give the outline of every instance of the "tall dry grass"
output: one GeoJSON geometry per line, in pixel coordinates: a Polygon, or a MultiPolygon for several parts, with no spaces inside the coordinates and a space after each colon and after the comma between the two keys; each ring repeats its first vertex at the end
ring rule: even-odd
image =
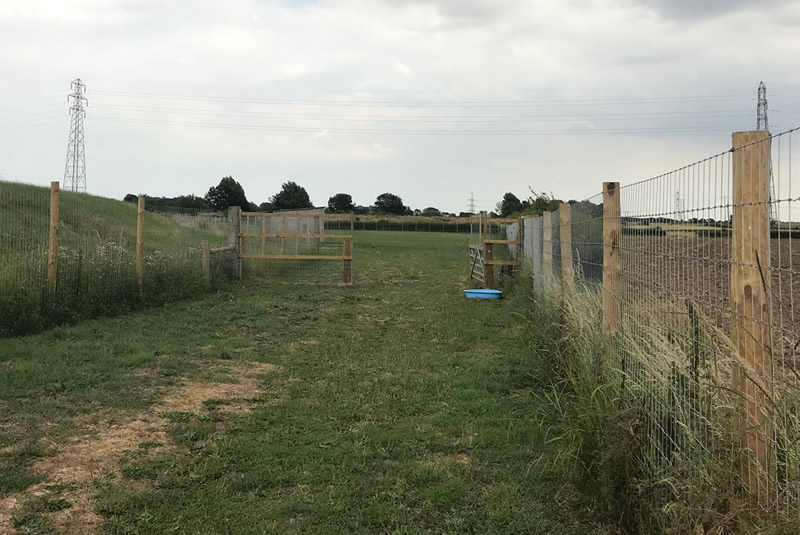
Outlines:
{"type": "Polygon", "coordinates": [[[617,526],[622,532],[682,534],[800,533],[798,494],[798,389],[786,387],[772,397],[763,411],[775,443],[775,468],[768,474],[774,490],[766,501],[743,487],[736,468],[750,455],[740,448],[741,429],[736,424],[743,397],[731,386],[731,367],[741,364],[728,337],[698,313],[690,302],[648,302],[635,309],[636,303],[625,303],[620,333],[611,338],[602,331],[602,294],[596,285],[580,286],[573,294],[552,280],[543,292],[530,294],[529,325],[540,351],[534,363],[540,386],[540,407],[535,415],[556,452],[555,461],[570,477],[573,485],[593,515],[617,526]]]}

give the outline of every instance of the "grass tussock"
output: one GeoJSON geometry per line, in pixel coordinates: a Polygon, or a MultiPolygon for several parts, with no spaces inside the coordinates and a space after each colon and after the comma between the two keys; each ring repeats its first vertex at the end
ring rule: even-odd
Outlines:
{"type": "Polygon", "coordinates": [[[736,364],[730,341],[696,314],[690,304],[668,324],[659,323],[653,310],[625,310],[620,333],[611,338],[602,331],[602,296],[596,288],[583,288],[574,294],[533,295],[529,315],[539,348],[535,372],[541,388],[536,416],[547,436],[547,442],[558,452],[554,460],[569,476],[573,486],[592,516],[613,525],[623,533],[708,534],[787,534],[800,532],[800,518],[792,459],[797,460],[796,416],[797,396],[789,391],[771,400],[765,416],[776,441],[775,468],[769,476],[776,490],[756,496],[744,490],[736,465],[748,456],[741,449],[735,422],[742,399],[729,387],[732,366],[736,364]]]}

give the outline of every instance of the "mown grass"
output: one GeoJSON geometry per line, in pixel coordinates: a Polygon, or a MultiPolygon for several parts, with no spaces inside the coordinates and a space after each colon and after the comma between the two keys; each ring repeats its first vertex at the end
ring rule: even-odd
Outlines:
{"type": "MultiPolygon", "coordinates": [[[[208,287],[200,269],[201,241],[209,239],[214,247],[227,243],[227,236],[211,229],[200,229],[176,224],[166,215],[145,213],[145,263],[143,293],[138,288],[135,269],[137,207],[133,204],[95,196],[65,192],[60,193],[59,212],[57,285],[54,294],[47,288],[47,267],[49,235],[49,188],[0,181],[0,315],[0,336],[12,336],[32,333],[57,325],[100,316],[109,316],[194,295],[208,287]]],[[[225,278],[227,265],[215,258],[213,282],[218,285],[225,278]]]]}
{"type": "MultiPolygon", "coordinates": [[[[527,303],[514,297],[498,301],[466,301],[467,235],[382,232],[356,232],[356,284],[352,287],[281,285],[254,281],[228,291],[112,319],[95,320],[25,338],[0,340],[1,441],[14,453],[22,443],[40,444],[74,432],[76,417],[125,410],[145,410],[159,398],[155,387],[204,373],[203,360],[258,361],[281,365],[283,382],[263,386],[281,389],[281,395],[242,418],[231,418],[222,431],[193,415],[172,417],[172,439],[182,447],[168,457],[123,459],[125,479],[98,483],[97,503],[108,533],[607,533],[575,508],[574,494],[558,469],[549,468],[553,452],[533,415],[537,378],[531,374],[542,334],[521,319],[527,303]],[[136,374],[140,368],[153,368],[158,373],[136,374]]],[[[0,478],[25,476],[29,460],[8,452],[0,465],[0,478]]]]}

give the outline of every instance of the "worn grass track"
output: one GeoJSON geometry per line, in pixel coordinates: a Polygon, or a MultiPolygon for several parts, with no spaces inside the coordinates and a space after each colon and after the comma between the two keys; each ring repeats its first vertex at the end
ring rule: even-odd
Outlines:
{"type": "Polygon", "coordinates": [[[166,439],[142,442],[118,458],[119,471],[97,475],[91,489],[92,503],[106,533],[578,533],[606,533],[580,520],[559,472],[549,469],[543,433],[529,417],[535,380],[530,374],[534,348],[529,347],[521,297],[490,303],[464,300],[467,235],[374,232],[356,234],[355,285],[351,288],[266,284],[251,280],[236,290],[113,319],[96,320],[26,338],[0,340],[0,496],[21,496],[12,520],[20,533],[52,533],[66,525],[53,516],[71,508],[69,489],[35,468],[89,428],[95,429],[152,414],[167,422],[166,439]],[[211,396],[197,409],[169,413],[162,399],[188,385],[242,382],[231,370],[246,370],[249,363],[268,364],[280,372],[257,375],[259,392],[240,402],[245,412],[220,410],[232,401],[211,396]],[[38,481],[39,496],[25,496],[38,481]]]}

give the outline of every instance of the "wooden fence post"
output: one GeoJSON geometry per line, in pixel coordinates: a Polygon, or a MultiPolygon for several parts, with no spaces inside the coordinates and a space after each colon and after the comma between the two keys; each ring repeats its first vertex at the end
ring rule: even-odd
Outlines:
{"type": "Polygon", "coordinates": [[[604,332],[610,336],[618,332],[621,319],[621,305],[619,299],[621,292],[621,281],[620,277],[621,267],[620,247],[621,233],[621,208],[618,182],[603,182],[603,310],[604,332]]]}
{"type": "Polygon", "coordinates": [[[739,473],[745,487],[763,503],[767,503],[774,492],[770,477],[776,471],[771,427],[764,414],[772,391],[772,342],[770,304],[771,281],[770,270],[770,148],[769,133],[765,131],[745,131],[733,133],[732,191],[733,201],[730,278],[731,322],[731,337],[739,358],[733,370],[734,387],[742,394],[743,401],[736,426],[741,434],[741,446],[746,455],[740,460],[739,473]]]}
{"type": "Polygon", "coordinates": [[[352,239],[345,239],[343,246],[343,275],[344,283],[350,285],[352,284],[352,267],[353,245],[352,239]]]}
{"type": "Polygon", "coordinates": [[[543,234],[542,243],[543,247],[542,262],[543,281],[546,289],[552,281],[553,273],[553,259],[552,255],[553,251],[551,216],[551,212],[547,211],[544,211],[542,216],[543,224],[543,234]]]}
{"type": "Polygon", "coordinates": [[[59,209],[59,181],[52,181],[50,189],[50,213],[49,236],[48,263],[48,286],[51,293],[55,292],[57,284],[57,269],[58,247],[59,209]]]}
{"type": "Polygon", "coordinates": [[[484,288],[491,289],[494,285],[494,265],[491,263],[494,259],[493,249],[494,245],[493,243],[484,243],[484,261],[483,265],[484,273],[484,288]]]}
{"type": "Polygon", "coordinates": [[[241,252],[241,240],[240,236],[241,232],[241,208],[238,206],[231,206],[229,209],[229,219],[230,227],[229,246],[233,247],[232,254],[232,268],[235,275],[240,279],[242,275],[242,265],[240,256],[241,252]]]}
{"type": "Polygon", "coordinates": [[[563,279],[568,289],[574,290],[575,285],[572,252],[571,227],[571,205],[567,203],[561,203],[559,208],[560,224],[561,266],[563,279]]]}
{"type": "Polygon", "coordinates": [[[210,282],[210,240],[203,240],[202,245],[202,267],[206,283],[210,282]]]}
{"type": "Polygon", "coordinates": [[[136,265],[137,281],[140,293],[143,293],[143,280],[144,258],[144,246],[143,248],[144,238],[143,234],[144,230],[145,198],[143,195],[138,198],[137,217],[137,230],[136,253],[136,265]]]}

